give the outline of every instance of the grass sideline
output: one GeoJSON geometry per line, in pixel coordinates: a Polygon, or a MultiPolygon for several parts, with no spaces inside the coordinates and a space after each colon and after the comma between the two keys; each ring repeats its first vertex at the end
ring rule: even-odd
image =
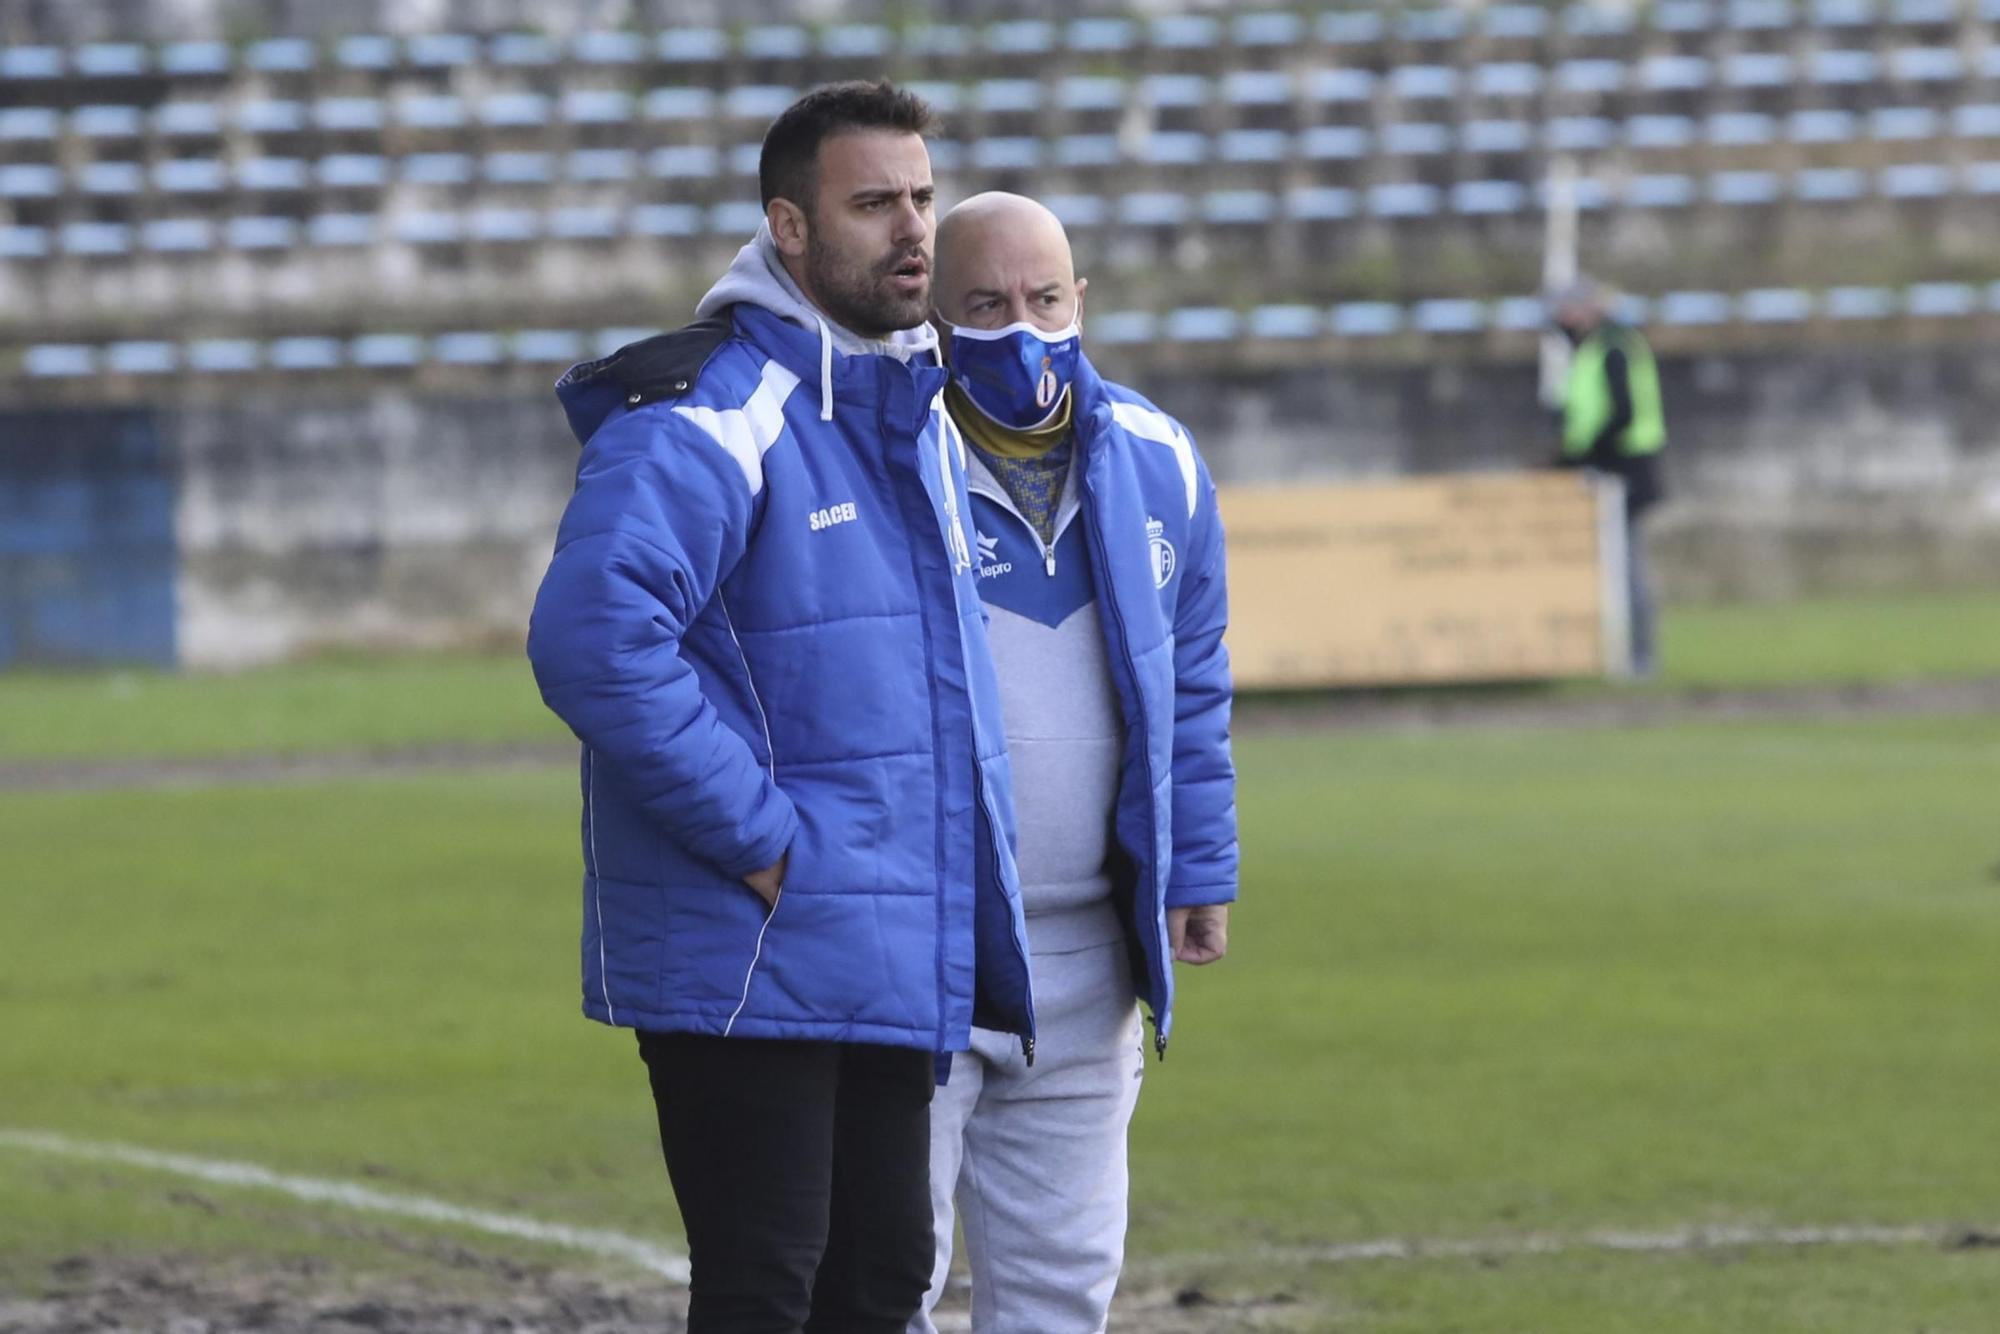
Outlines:
{"type": "MultiPolygon", "coordinates": [[[[1132,1260],[1197,1255],[1170,1275],[1221,1296],[1296,1293],[1298,1328],[1389,1334],[1452,1328],[1562,1332],[1988,1330],[2000,1254],[1909,1249],[1645,1256],[1591,1254],[1326,1268],[1274,1259],[1270,1249],[1396,1236],[1474,1237],[1705,1224],[1992,1223],[2000,1190],[1989,1112],[2000,1098],[2000,902],[1990,796],[2000,778],[2000,719],[1928,719],[1575,733],[1260,737],[1240,743],[1246,893],[1225,966],[1186,976],[1180,1030],[1167,1063],[1150,1066],[1136,1130],[1132,1260]]],[[[0,938],[14,945],[0,989],[5,1122],[220,1157],[569,1222],[669,1237],[673,1220],[631,1040],[576,1016],[575,779],[566,769],[252,787],[0,795],[10,892],[0,896],[0,938]]],[[[415,1263],[376,1223],[345,1229],[307,1208],[158,1177],[0,1152],[0,1284],[75,1250],[322,1254],[359,1266],[415,1263]]]]}
{"type": "MultiPolygon", "coordinates": [[[[144,671],[0,674],[0,762],[179,758],[262,752],[286,753],[560,741],[566,731],[540,704],[525,659],[509,654],[325,659],[234,674],[177,674],[144,671]]],[[[1813,601],[1795,604],[1670,607],[1665,613],[1663,675],[1645,689],[1751,688],[2000,676],[2000,590],[1813,601]]],[[[1621,688],[1585,683],[1559,687],[1570,692],[1621,688]]]]}

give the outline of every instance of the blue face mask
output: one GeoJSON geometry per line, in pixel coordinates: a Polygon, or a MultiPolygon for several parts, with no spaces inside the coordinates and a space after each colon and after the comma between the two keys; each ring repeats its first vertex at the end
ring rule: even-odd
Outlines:
{"type": "Polygon", "coordinates": [[[1042,426],[1054,417],[1076,375],[1080,354],[1080,327],[1076,324],[1051,334],[1025,321],[992,331],[947,325],[952,337],[949,353],[953,380],[980,411],[1003,426],[1023,431],[1042,426]]]}

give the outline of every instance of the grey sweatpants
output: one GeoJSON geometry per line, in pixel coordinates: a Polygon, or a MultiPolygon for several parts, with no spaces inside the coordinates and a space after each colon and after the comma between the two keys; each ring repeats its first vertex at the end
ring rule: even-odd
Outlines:
{"type": "Polygon", "coordinates": [[[937,1091],[932,1107],[931,1178],[938,1253],[932,1284],[910,1334],[936,1334],[930,1314],[943,1290],[952,1254],[954,1202],[964,1227],[975,1334],[1092,1334],[1103,1329],[1122,1264],[1127,1217],[1127,1128],[1138,1098],[1144,1062],[1140,1021],[1124,942],[1120,940],[1062,952],[1035,950],[1031,962],[1037,1021],[1037,1058],[1031,1069],[1012,1035],[974,1029],[972,1050],[955,1055],[948,1083],[937,1091]]]}

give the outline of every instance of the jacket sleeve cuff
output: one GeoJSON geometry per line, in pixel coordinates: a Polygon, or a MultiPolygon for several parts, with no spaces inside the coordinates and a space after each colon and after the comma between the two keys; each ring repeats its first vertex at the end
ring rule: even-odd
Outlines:
{"type": "Polygon", "coordinates": [[[1186,908],[1233,903],[1237,898],[1237,886],[1233,881],[1194,884],[1169,884],[1166,896],[1166,907],[1171,908],[1186,908]]]}
{"type": "Polygon", "coordinates": [[[799,823],[795,808],[789,798],[773,787],[768,807],[775,812],[775,817],[758,821],[765,827],[744,846],[738,856],[721,864],[721,869],[729,876],[740,878],[774,865],[789,849],[796,835],[799,823]]]}

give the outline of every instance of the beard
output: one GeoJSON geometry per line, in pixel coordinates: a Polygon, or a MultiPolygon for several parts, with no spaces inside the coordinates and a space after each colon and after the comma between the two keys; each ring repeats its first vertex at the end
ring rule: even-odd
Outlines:
{"type": "Polygon", "coordinates": [[[861,337],[877,339],[923,323],[930,310],[929,283],[918,293],[899,292],[893,281],[893,271],[919,253],[929,266],[928,251],[896,251],[876,261],[861,260],[839,252],[825,242],[818,228],[808,232],[805,271],[807,282],[827,314],[839,324],[861,337]]]}

